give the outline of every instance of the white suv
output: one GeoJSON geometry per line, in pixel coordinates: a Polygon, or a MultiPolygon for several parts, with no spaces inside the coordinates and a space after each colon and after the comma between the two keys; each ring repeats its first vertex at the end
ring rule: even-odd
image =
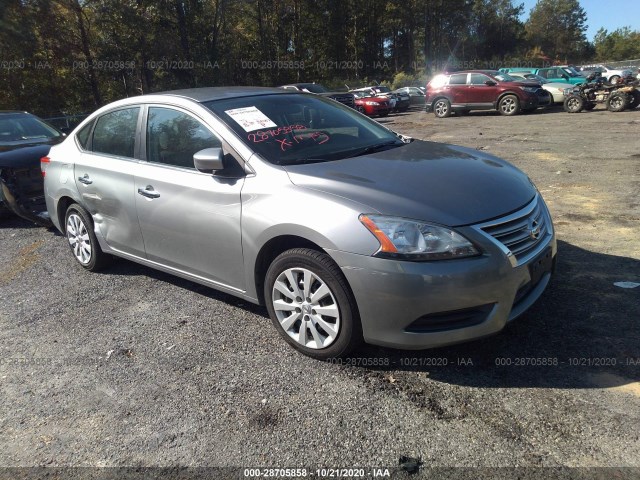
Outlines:
{"type": "Polygon", "coordinates": [[[633,71],[626,69],[615,69],[611,67],[601,64],[596,65],[588,65],[580,67],[579,71],[584,73],[586,77],[592,72],[600,72],[601,74],[608,82],[613,83],[621,78],[625,78],[633,75],[633,71]]]}

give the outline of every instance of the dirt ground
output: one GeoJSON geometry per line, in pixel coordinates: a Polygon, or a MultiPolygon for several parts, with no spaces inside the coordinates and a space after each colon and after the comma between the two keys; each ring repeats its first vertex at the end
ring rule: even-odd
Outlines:
{"type": "Polygon", "coordinates": [[[382,119],[382,123],[399,132],[420,139],[465,145],[505,158],[527,172],[542,193],[552,212],[559,242],[557,272],[545,294],[529,312],[494,337],[462,345],[421,352],[405,352],[365,346],[347,365],[322,363],[301,356],[285,345],[271,326],[264,310],[206,288],[122,260],[104,274],[88,274],[75,265],[62,236],[19,220],[6,221],[0,228],[0,384],[0,466],[52,466],[373,467],[398,468],[400,456],[421,458],[423,473],[430,467],[474,467],[474,478],[492,477],[491,467],[584,467],[624,467],[620,479],[640,475],[640,288],[620,288],[614,282],[640,282],[640,110],[612,114],[601,109],[573,115],[556,109],[508,118],[486,111],[444,119],[416,110],[382,119]],[[556,359],[545,366],[520,359],[556,359]]]}

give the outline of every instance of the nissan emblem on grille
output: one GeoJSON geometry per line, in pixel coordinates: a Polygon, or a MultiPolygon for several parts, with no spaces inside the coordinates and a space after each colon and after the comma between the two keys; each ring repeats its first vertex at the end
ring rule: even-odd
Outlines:
{"type": "Polygon", "coordinates": [[[540,234],[541,228],[538,221],[534,220],[530,220],[529,225],[529,233],[530,237],[534,240],[537,240],[540,234]]]}

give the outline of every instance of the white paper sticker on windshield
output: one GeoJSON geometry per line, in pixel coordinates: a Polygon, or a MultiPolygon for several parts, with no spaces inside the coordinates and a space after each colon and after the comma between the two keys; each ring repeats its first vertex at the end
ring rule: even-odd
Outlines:
{"type": "Polygon", "coordinates": [[[246,132],[267,128],[276,127],[277,125],[255,106],[249,106],[251,107],[237,108],[239,109],[226,110],[225,113],[235,120],[246,132]]]}

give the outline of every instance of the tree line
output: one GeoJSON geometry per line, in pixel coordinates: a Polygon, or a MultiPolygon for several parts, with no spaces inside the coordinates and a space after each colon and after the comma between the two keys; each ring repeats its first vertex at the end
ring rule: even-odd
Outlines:
{"type": "Polygon", "coordinates": [[[598,58],[640,57],[639,32],[623,29],[610,33],[602,29],[591,44],[586,37],[586,15],[577,0],[539,0],[526,21],[521,20],[525,7],[509,0],[93,0],[2,0],[0,23],[0,109],[25,109],[44,116],[88,112],[110,101],[128,96],[177,88],[225,85],[256,85],[275,86],[289,82],[314,81],[334,87],[359,86],[368,82],[423,83],[428,76],[441,69],[494,68],[510,65],[539,66],[552,63],[581,62],[598,58]]]}

